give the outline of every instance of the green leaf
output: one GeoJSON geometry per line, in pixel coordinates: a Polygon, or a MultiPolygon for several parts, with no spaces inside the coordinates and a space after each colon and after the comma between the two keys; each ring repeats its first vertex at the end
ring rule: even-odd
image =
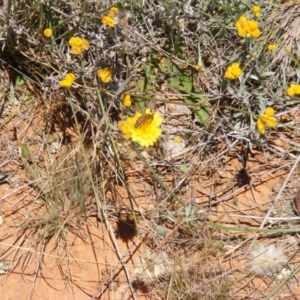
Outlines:
{"type": "Polygon", "coordinates": [[[184,102],[188,104],[200,103],[204,106],[197,108],[191,107],[191,108],[199,122],[204,126],[205,126],[208,124],[210,117],[210,103],[204,98],[199,98],[197,99],[193,97],[188,97],[184,99],[184,102]]]}
{"type": "Polygon", "coordinates": [[[21,147],[21,152],[22,158],[23,156],[26,160],[30,160],[31,158],[30,148],[29,148],[28,144],[22,144],[21,147]]]}
{"type": "Polygon", "coordinates": [[[193,88],[192,76],[188,76],[184,74],[180,77],[181,81],[182,91],[184,93],[188,93],[192,92],[193,88]]]}
{"type": "Polygon", "coordinates": [[[140,78],[137,82],[137,86],[139,89],[141,93],[143,93],[145,85],[145,78],[144,77],[140,78]]]}
{"type": "MultiPolygon", "coordinates": [[[[139,89],[141,94],[150,90],[151,89],[149,85],[147,83],[147,79],[144,77],[143,77],[137,81],[137,86],[139,89]]],[[[138,104],[142,112],[145,111],[146,107],[146,104],[144,99],[142,98],[136,98],[135,100],[138,104]]]]}
{"type": "Polygon", "coordinates": [[[181,171],[183,172],[187,172],[189,169],[187,165],[182,165],[180,168],[181,171]]]}

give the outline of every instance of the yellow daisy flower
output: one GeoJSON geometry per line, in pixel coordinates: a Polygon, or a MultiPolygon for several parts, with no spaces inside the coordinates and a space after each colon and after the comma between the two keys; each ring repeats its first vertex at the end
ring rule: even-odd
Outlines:
{"type": "Polygon", "coordinates": [[[89,47],[89,41],[85,39],[82,39],[78,37],[71,37],[68,43],[71,48],[71,53],[75,55],[79,55],[81,54],[83,50],[87,50],[89,47]]]}
{"type": "Polygon", "coordinates": [[[118,128],[122,131],[123,135],[123,137],[125,140],[129,140],[131,138],[131,134],[135,124],[136,120],[132,117],[133,118],[129,118],[123,121],[119,121],[118,124],[118,128]]]}
{"type": "Polygon", "coordinates": [[[132,103],[131,96],[127,94],[123,94],[121,98],[122,98],[122,103],[123,101],[124,106],[129,107],[130,107],[132,103]]]}
{"type": "Polygon", "coordinates": [[[74,47],[72,46],[81,47],[82,45],[82,39],[78,37],[71,37],[68,43],[70,45],[68,46],[74,47]]]}
{"type": "Polygon", "coordinates": [[[97,73],[98,78],[100,78],[102,82],[107,83],[111,81],[112,73],[112,69],[109,67],[105,67],[105,68],[98,70],[97,73]]]}
{"type": "Polygon", "coordinates": [[[275,44],[269,44],[267,47],[268,50],[270,51],[274,51],[277,47],[277,45],[275,44]]]}
{"type": "Polygon", "coordinates": [[[87,50],[89,47],[89,41],[85,39],[82,39],[82,45],[81,46],[82,50],[87,50]]]}
{"type": "Polygon", "coordinates": [[[296,84],[291,84],[289,88],[288,87],[287,92],[288,96],[292,97],[296,95],[300,95],[300,85],[296,84]]]}
{"type": "Polygon", "coordinates": [[[111,28],[115,27],[116,23],[117,25],[117,20],[114,18],[110,16],[104,15],[106,16],[103,16],[101,20],[102,24],[106,25],[111,28]]]}
{"type": "Polygon", "coordinates": [[[226,70],[224,77],[228,79],[232,79],[232,80],[236,79],[241,75],[242,71],[240,68],[239,63],[232,63],[226,70]]]}
{"type": "Polygon", "coordinates": [[[238,28],[238,35],[241,37],[245,37],[247,34],[246,30],[244,29],[246,28],[238,28]]]}
{"type": "Polygon", "coordinates": [[[44,36],[48,38],[50,38],[53,34],[53,33],[52,29],[48,28],[46,28],[43,32],[44,36]]]}
{"type": "Polygon", "coordinates": [[[119,13],[119,9],[116,7],[111,7],[108,13],[108,16],[112,17],[117,14],[119,13]]]}
{"type": "Polygon", "coordinates": [[[255,5],[252,7],[252,11],[255,16],[255,17],[259,18],[261,15],[260,10],[261,10],[260,6],[255,5]]]}
{"type": "Polygon", "coordinates": [[[261,34],[261,31],[259,29],[255,29],[255,30],[251,32],[251,37],[254,38],[259,38],[261,34]]]}
{"type": "Polygon", "coordinates": [[[258,27],[258,23],[257,22],[253,20],[249,20],[247,26],[248,24],[249,31],[253,31],[257,29],[258,27]]]}
{"type": "Polygon", "coordinates": [[[293,86],[295,87],[293,88],[296,95],[299,95],[300,93],[300,85],[297,84],[293,86]]]}
{"type": "Polygon", "coordinates": [[[291,84],[289,88],[288,87],[287,92],[288,96],[292,97],[293,95],[294,97],[295,93],[294,88],[295,84],[291,84]]]}
{"type": "Polygon", "coordinates": [[[76,79],[75,75],[72,73],[67,73],[65,77],[65,79],[67,79],[73,81],[76,79]]]}
{"type": "Polygon", "coordinates": [[[257,125],[256,123],[258,131],[263,135],[265,134],[265,125],[260,118],[257,120],[257,125]]]}
{"type": "Polygon", "coordinates": [[[275,112],[273,108],[271,107],[267,107],[264,114],[271,117],[275,115],[275,112]]]}
{"type": "Polygon", "coordinates": [[[260,117],[261,121],[265,124],[265,126],[269,127],[274,128],[277,126],[277,121],[275,117],[273,116],[269,116],[265,114],[264,114],[260,117]]]}
{"type": "Polygon", "coordinates": [[[254,38],[258,38],[261,34],[261,32],[258,27],[258,23],[256,21],[252,20],[248,20],[246,16],[241,16],[235,24],[235,26],[238,32],[237,32],[240,37],[254,38]]]}
{"type": "Polygon", "coordinates": [[[73,83],[76,78],[74,74],[72,73],[68,73],[63,80],[59,81],[59,82],[60,87],[66,88],[70,88],[71,87],[73,83]]]}
{"type": "Polygon", "coordinates": [[[275,128],[277,125],[277,120],[275,116],[275,112],[273,108],[269,107],[267,107],[264,113],[265,114],[260,115],[259,119],[257,121],[257,128],[259,132],[263,135],[265,134],[265,129],[266,127],[275,128]]]}
{"type": "Polygon", "coordinates": [[[158,112],[152,113],[150,109],[146,109],[144,114],[140,112],[136,112],[134,117],[129,117],[124,121],[120,121],[118,124],[119,129],[121,130],[125,139],[130,139],[133,141],[137,142],[142,146],[147,148],[154,145],[157,140],[162,133],[160,126],[163,120],[162,116],[158,112]]]}
{"type": "Polygon", "coordinates": [[[75,55],[80,55],[82,52],[82,48],[77,46],[72,46],[71,49],[71,53],[75,55]]]}
{"type": "Polygon", "coordinates": [[[236,25],[237,27],[238,25],[245,26],[246,25],[248,20],[246,16],[241,16],[237,22],[236,25]]]}

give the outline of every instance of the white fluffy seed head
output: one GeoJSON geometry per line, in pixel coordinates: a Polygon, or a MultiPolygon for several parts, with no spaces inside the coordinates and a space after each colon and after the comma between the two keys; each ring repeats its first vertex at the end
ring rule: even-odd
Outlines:
{"type": "Polygon", "coordinates": [[[135,270],[134,268],[134,273],[139,280],[147,284],[150,284],[156,281],[158,281],[164,278],[168,278],[172,271],[174,263],[169,260],[167,255],[164,251],[158,254],[148,251],[145,251],[140,257],[140,264],[135,270]]]}
{"type": "Polygon", "coordinates": [[[258,248],[253,250],[251,254],[252,258],[249,263],[251,272],[253,272],[257,274],[268,274],[273,273],[279,270],[282,266],[286,264],[288,260],[287,259],[282,248],[277,248],[273,245],[267,246],[263,246],[263,245],[258,248]]]}

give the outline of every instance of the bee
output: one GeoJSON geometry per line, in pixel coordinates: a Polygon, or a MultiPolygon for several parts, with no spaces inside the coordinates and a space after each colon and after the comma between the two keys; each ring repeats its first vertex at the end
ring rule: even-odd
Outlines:
{"type": "Polygon", "coordinates": [[[129,12],[125,11],[119,11],[116,15],[116,17],[118,24],[121,28],[123,28],[127,30],[128,28],[128,20],[130,17],[131,16],[129,12]]]}
{"type": "Polygon", "coordinates": [[[153,119],[153,114],[143,114],[136,120],[135,124],[135,128],[138,128],[149,122],[151,122],[153,119]]]}
{"type": "Polygon", "coordinates": [[[111,16],[114,20],[115,21],[120,32],[123,36],[127,38],[128,34],[129,22],[128,20],[130,19],[131,15],[130,13],[126,11],[122,11],[118,9],[117,11],[112,11],[109,16],[111,16]]]}

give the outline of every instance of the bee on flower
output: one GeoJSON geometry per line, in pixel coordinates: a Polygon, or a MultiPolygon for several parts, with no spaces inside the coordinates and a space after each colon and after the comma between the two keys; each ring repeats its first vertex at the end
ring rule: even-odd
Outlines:
{"type": "Polygon", "coordinates": [[[147,148],[154,145],[162,133],[160,126],[163,120],[159,112],[152,113],[150,109],[146,109],[145,113],[137,112],[136,111],[135,116],[127,118],[127,119],[118,123],[118,127],[123,134],[123,138],[127,140],[131,139],[132,141],[137,142],[142,146],[147,148]]]}

